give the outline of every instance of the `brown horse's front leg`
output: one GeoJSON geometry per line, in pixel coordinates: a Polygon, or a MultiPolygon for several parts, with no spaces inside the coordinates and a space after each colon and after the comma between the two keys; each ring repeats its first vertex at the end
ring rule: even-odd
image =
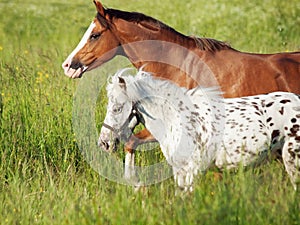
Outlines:
{"type": "Polygon", "coordinates": [[[155,139],[147,129],[144,129],[136,134],[131,136],[129,140],[125,145],[125,154],[126,152],[125,159],[125,175],[124,173],[125,179],[130,183],[137,187],[141,185],[139,185],[137,180],[136,173],[134,165],[134,159],[135,155],[134,152],[138,145],[145,143],[157,141],[155,139]]]}
{"type": "Polygon", "coordinates": [[[125,151],[131,153],[133,153],[135,149],[136,149],[138,145],[151,142],[155,142],[156,140],[152,135],[147,129],[144,129],[139,132],[135,134],[130,137],[128,142],[125,145],[125,151]]]}

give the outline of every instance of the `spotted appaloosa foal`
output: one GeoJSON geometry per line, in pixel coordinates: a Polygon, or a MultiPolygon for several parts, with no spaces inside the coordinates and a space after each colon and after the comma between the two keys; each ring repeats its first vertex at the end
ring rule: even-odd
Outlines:
{"type": "Polygon", "coordinates": [[[282,157],[286,170],[296,191],[297,186],[297,182],[300,177],[300,95],[284,92],[274,92],[264,95],[258,95],[249,97],[224,99],[225,107],[225,127],[223,138],[223,143],[218,150],[215,163],[218,168],[236,168],[241,161],[245,166],[256,162],[261,159],[264,152],[270,151],[274,153],[281,149],[282,157]]]}
{"type": "Polygon", "coordinates": [[[186,190],[191,190],[193,176],[199,172],[205,170],[213,163],[220,168],[235,168],[241,164],[245,166],[258,162],[265,156],[268,151],[275,152],[282,148],[282,156],[285,167],[295,189],[300,172],[300,96],[292,93],[276,92],[270,94],[239,98],[223,99],[210,90],[198,88],[188,90],[181,88],[167,80],[156,79],[146,72],[141,71],[135,76],[124,76],[124,70],[115,75],[107,88],[109,101],[106,115],[99,139],[99,143],[108,150],[117,139],[117,135],[129,136],[122,129],[126,123],[132,125],[132,120],[138,113],[139,119],[157,139],[168,162],[173,168],[173,172],[178,185],[186,190]]]}

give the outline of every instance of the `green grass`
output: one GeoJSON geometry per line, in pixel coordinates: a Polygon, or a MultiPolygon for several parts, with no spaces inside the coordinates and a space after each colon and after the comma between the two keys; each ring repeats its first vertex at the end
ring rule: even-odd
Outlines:
{"type": "MultiPolygon", "coordinates": [[[[5,1],[0,2],[0,93],[1,97],[0,128],[0,224],[237,224],[300,224],[300,195],[294,192],[283,166],[280,162],[267,163],[259,168],[224,172],[221,179],[215,179],[215,171],[208,171],[206,175],[197,177],[194,192],[183,196],[174,196],[174,182],[170,179],[137,192],[131,187],[106,180],[91,168],[82,155],[76,144],[76,136],[72,119],[74,96],[79,85],[86,79],[92,79],[93,73],[88,74],[81,80],[72,80],[63,75],[61,63],[76,45],[96,12],[91,1],[78,0],[65,2],[50,0],[43,2],[37,0],[25,1],[5,1]]],[[[109,7],[145,13],[161,20],[183,33],[215,38],[226,41],[239,50],[261,53],[300,50],[300,2],[295,0],[288,1],[274,0],[244,2],[240,0],[228,1],[215,0],[211,1],[194,0],[186,2],[177,0],[153,1],[132,0],[128,1],[115,0],[103,2],[109,7]]],[[[138,157],[139,164],[148,163],[161,159],[161,155],[157,154],[141,153],[138,157]]],[[[98,98],[97,115],[103,116],[105,111],[103,90],[98,98]]],[[[100,128],[101,118],[96,117],[96,130],[100,128]]]]}

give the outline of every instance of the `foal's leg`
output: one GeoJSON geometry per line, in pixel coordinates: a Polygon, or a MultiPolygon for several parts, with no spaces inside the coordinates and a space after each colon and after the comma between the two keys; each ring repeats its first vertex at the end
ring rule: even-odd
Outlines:
{"type": "Polygon", "coordinates": [[[283,147],[282,154],[283,161],[287,172],[289,174],[290,178],[291,181],[295,190],[297,189],[297,183],[299,183],[300,175],[300,143],[299,138],[300,138],[300,134],[299,133],[299,137],[290,137],[292,138],[287,139],[283,147]]]}
{"type": "Polygon", "coordinates": [[[137,182],[136,173],[135,175],[134,160],[135,155],[133,150],[132,152],[126,152],[125,159],[125,171],[124,176],[127,181],[131,183],[133,182],[137,182]]]}
{"type": "Polygon", "coordinates": [[[193,190],[193,179],[194,175],[191,169],[189,168],[181,168],[173,167],[173,172],[175,184],[176,185],[175,190],[175,195],[177,195],[182,192],[192,192],[193,190]]]}

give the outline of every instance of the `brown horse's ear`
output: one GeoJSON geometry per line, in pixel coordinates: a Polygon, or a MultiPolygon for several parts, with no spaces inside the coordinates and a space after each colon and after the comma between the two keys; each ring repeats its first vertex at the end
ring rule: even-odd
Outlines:
{"type": "Polygon", "coordinates": [[[118,76],[120,87],[121,87],[125,89],[126,89],[126,83],[124,79],[125,78],[119,77],[118,76]]]}
{"type": "Polygon", "coordinates": [[[105,15],[105,9],[102,4],[98,1],[95,0],[93,1],[99,14],[104,17],[105,15]]]}

